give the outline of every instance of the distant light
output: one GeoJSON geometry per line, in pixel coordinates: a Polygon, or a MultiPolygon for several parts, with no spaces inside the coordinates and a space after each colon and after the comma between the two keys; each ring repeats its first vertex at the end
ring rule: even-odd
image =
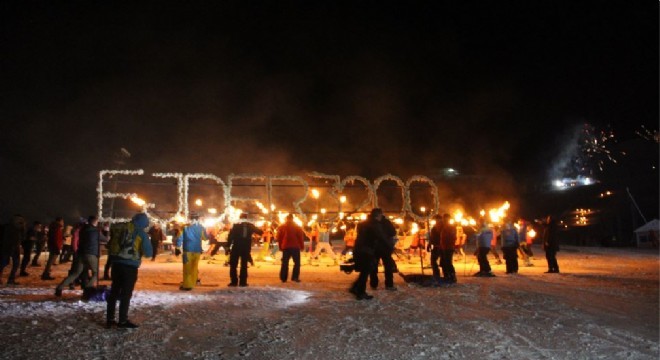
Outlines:
{"type": "Polygon", "coordinates": [[[197,199],[196,198],[195,203],[197,206],[202,206],[203,203],[201,199],[197,199]]]}
{"type": "Polygon", "coordinates": [[[445,177],[451,177],[459,175],[459,173],[456,169],[449,167],[451,168],[446,168],[442,170],[445,177]]]}
{"type": "Polygon", "coordinates": [[[340,198],[340,202],[343,203],[345,203],[347,201],[347,197],[342,195],[340,198]]]}
{"type": "Polygon", "coordinates": [[[317,189],[313,189],[311,190],[312,196],[316,199],[318,199],[320,195],[319,191],[317,189]]]}
{"type": "Polygon", "coordinates": [[[559,190],[563,190],[575,187],[592,185],[598,182],[597,180],[590,177],[583,177],[579,176],[576,178],[566,178],[553,180],[552,184],[555,189],[559,190]]]}
{"type": "Polygon", "coordinates": [[[217,214],[217,209],[215,208],[209,208],[208,211],[211,214],[217,214]]]}

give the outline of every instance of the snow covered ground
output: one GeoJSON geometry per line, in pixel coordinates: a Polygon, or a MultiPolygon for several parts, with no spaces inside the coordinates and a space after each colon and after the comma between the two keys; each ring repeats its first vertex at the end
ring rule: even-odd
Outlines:
{"type": "MultiPolygon", "coordinates": [[[[504,275],[504,265],[493,265],[496,278],[476,278],[469,276],[479,268],[471,257],[455,263],[459,284],[453,287],[431,288],[408,284],[395,274],[396,291],[386,291],[382,288],[370,292],[376,297],[370,301],[356,301],[346,290],[357,274],[345,275],[325,257],[320,266],[302,266],[301,283],[279,283],[277,265],[260,261],[251,269],[248,288],[228,288],[228,268],[217,262],[202,261],[200,272],[203,285],[190,292],[179,291],[177,283],[181,280],[181,264],[162,254],[156,262],[145,261],[141,267],[129,317],[142,326],[136,330],[105,329],[105,303],[80,302],[80,291],[65,291],[62,298],[54,297],[54,287],[64,276],[69,264],[57,265],[53,273],[57,280],[46,282],[39,279],[40,268],[29,268],[31,276],[19,279],[21,286],[0,288],[0,358],[5,359],[311,359],[599,359],[659,359],[659,258],[657,250],[564,247],[557,257],[563,274],[547,274],[542,250],[535,248],[535,267],[521,267],[518,276],[504,275]]],[[[400,272],[408,274],[421,273],[420,264],[399,262],[400,272]]]]}

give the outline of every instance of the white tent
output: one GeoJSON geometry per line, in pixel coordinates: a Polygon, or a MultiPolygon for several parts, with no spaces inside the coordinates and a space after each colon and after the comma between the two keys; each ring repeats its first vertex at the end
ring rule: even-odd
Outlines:
{"type": "Polygon", "coordinates": [[[660,222],[658,219],[654,219],[642,226],[635,230],[634,229],[638,248],[642,244],[646,244],[657,247],[658,245],[658,237],[660,229],[660,222]]]}

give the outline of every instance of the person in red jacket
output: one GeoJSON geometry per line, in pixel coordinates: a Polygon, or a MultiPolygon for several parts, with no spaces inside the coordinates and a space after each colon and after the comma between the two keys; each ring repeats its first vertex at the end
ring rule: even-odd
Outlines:
{"type": "Polygon", "coordinates": [[[280,248],[283,254],[282,257],[280,273],[280,279],[283,283],[287,281],[288,275],[289,260],[293,258],[294,265],[291,276],[291,280],[295,282],[300,282],[299,276],[300,272],[300,253],[304,248],[304,235],[303,231],[298,225],[293,222],[293,215],[287,215],[285,223],[277,229],[277,240],[280,248]]]}
{"type": "Polygon", "coordinates": [[[62,249],[64,241],[63,232],[64,221],[62,217],[57,217],[53,223],[51,223],[49,227],[48,244],[49,257],[43,273],[42,274],[42,280],[54,280],[55,278],[50,275],[50,270],[56,259],[59,255],[62,249]]]}

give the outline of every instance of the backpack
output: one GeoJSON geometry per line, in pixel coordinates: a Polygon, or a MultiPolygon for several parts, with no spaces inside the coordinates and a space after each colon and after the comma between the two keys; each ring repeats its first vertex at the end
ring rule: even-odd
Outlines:
{"type": "Polygon", "coordinates": [[[111,238],[108,244],[109,254],[122,259],[136,260],[140,258],[135,249],[135,243],[136,233],[129,224],[125,223],[123,224],[113,225],[111,232],[111,238]]]}

